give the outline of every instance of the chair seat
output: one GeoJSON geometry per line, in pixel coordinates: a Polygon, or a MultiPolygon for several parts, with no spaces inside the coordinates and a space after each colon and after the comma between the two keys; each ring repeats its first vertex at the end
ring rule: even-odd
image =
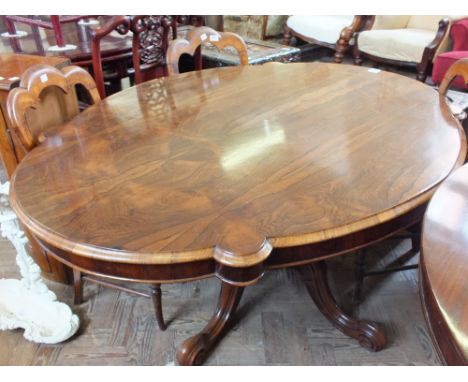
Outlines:
{"type": "Polygon", "coordinates": [[[295,32],[307,38],[331,44],[336,44],[342,30],[344,28],[352,23],[354,16],[334,16],[304,15],[290,16],[287,21],[287,26],[295,32]]]}
{"type": "MultiPolygon", "coordinates": [[[[434,64],[432,75],[432,79],[435,85],[439,85],[441,82],[450,66],[458,60],[464,58],[468,58],[468,50],[464,51],[456,51],[446,52],[441,54],[436,57],[434,64]]],[[[459,89],[468,89],[468,86],[464,84],[462,77],[458,77],[453,81],[452,86],[459,89]]]]}
{"type": "Polygon", "coordinates": [[[423,53],[425,48],[435,37],[435,32],[427,30],[417,29],[409,29],[372,30],[360,32],[358,42],[359,50],[364,53],[383,58],[405,62],[418,63],[422,61],[423,53]]]}

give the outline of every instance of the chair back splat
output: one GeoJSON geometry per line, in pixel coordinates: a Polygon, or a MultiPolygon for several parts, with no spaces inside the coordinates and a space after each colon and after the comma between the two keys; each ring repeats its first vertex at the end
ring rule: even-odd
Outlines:
{"type": "Polygon", "coordinates": [[[196,70],[202,70],[201,44],[210,43],[221,50],[228,46],[235,48],[239,55],[241,65],[248,65],[248,56],[247,47],[243,39],[238,34],[227,32],[218,32],[211,28],[207,27],[198,27],[191,30],[188,34],[186,39],[178,38],[170,42],[166,55],[167,69],[169,75],[179,74],[179,60],[182,54],[188,54],[194,57],[196,70]]]}
{"type": "Polygon", "coordinates": [[[439,92],[440,100],[442,107],[450,107],[452,114],[459,120],[462,121],[467,118],[467,113],[460,108],[451,107],[447,102],[447,92],[451,85],[459,78],[460,78],[464,81],[465,85],[468,85],[468,58],[464,58],[457,61],[449,67],[439,87],[439,92]]]}
{"type": "MultiPolygon", "coordinates": [[[[165,58],[168,46],[169,38],[175,39],[177,36],[177,22],[184,17],[165,15],[136,15],[134,16],[113,16],[106,24],[92,32],[92,63],[94,76],[102,99],[106,96],[105,85],[105,72],[103,68],[106,58],[101,56],[101,43],[104,38],[112,33],[119,34],[123,36],[131,32],[132,34],[132,58],[133,68],[118,69],[126,73],[117,73],[117,77],[124,77],[129,76],[132,83],[138,84],[142,82],[167,75],[165,58]]],[[[108,77],[115,77],[114,73],[110,73],[108,77]]]]}
{"type": "Polygon", "coordinates": [[[23,156],[46,138],[48,131],[69,121],[81,111],[77,95],[77,90],[85,90],[86,98],[93,104],[98,103],[101,99],[93,78],[87,71],[77,66],[69,66],[60,70],[52,66],[41,64],[30,67],[21,77],[20,85],[9,93],[7,101],[7,111],[13,127],[13,140],[19,140],[23,149],[21,160],[23,156]]]}

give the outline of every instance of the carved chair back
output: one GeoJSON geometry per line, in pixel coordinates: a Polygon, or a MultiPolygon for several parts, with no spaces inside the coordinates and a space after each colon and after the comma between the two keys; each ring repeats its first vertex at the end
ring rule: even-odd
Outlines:
{"type": "MultiPolygon", "coordinates": [[[[123,36],[132,32],[132,57],[134,80],[136,84],[166,75],[166,66],[165,57],[168,46],[169,36],[171,29],[173,39],[177,37],[177,16],[153,15],[137,15],[135,16],[114,16],[105,24],[101,27],[93,31],[91,44],[93,73],[102,99],[106,96],[104,82],[103,61],[105,61],[101,55],[101,42],[104,37],[115,31],[123,36]]],[[[128,72],[121,76],[129,75],[132,73],[128,72]]]]}
{"type": "Polygon", "coordinates": [[[248,56],[247,47],[243,39],[238,34],[227,32],[218,32],[211,28],[202,26],[192,29],[188,34],[186,39],[177,38],[169,43],[169,47],[166,54],[167,70],[169,75],[179,74],[179,60],[182,54],[188,54],[194,57],[195,61],[195,70],[202,70],[201,45],[205,43],[210,43],[221,50],[228,46],[234,47],[237,51],[239,55],[241,65],[248,65],[248,56]]]}
{"type": "Polygon", "coordinates": [[[19,86],[10,92],[7,99],[7,110],[14,132],[23,148],[23,156],[46,138],[47,131],[67,122],[77,115],[80,111],[77,93],[77,87],[85,90],[90,102],[94,104],[100,102],[100,97],[94,79],[87,71],[77,66],[69,66],[60,70],[52,66],[39,64],[31,67],[23,73],[19,86]]]}
{"type": "MultiPolygon", "coordinates": [[[[450,86],[455,79],[460,76],[464,79],[465,84],[468,84],[468,58],[464,58],[457,61],[449,68],[444,77],[439,87],[439,94],[441,103],[446,104],[446,98],[447,92],[450,86]]],[[[462,120],[467,118],[466,112],[462,110],[453,110],[452,108],[452,112],[457,119],[462,120]]]]}

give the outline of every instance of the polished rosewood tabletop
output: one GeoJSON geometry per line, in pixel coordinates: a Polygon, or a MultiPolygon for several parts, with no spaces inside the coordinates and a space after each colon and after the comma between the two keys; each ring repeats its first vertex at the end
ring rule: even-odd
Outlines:
{"type": "Polygon", "coordinates": [[[468,165],[465,165],[450,176],[435,193],[427,209],[424,219],[421,262],[421,280],[420,284],[426,316],[442,359],[449,365],[468,365],[468,232],[467,228],[468,216],[468,165]]]}
{"type": "MultiPolygon", "coordinates": [[[[426,203],[438,185],[463,161],[466,149],[464,132],[436,91],[421,83],[392,73],[345,65],[317,63],[297,63],[211,69],[152,81],[125,90],[88,109],[53,134],[20,163],[11,183],[11,204],[19,217],[45,247],[65,263],[82,270],[126,280],[161,282],[185,281],[215,275],[224,281],[218,306],[227,323],[240,298],[242,287],[257,281],[268,268],[308,264],[361,247],[418,222],[422,217],[426,203]]],[[[345,316],[329,296],[323,268],[312,266],[303,276],[314,301],[334,325],[373,350],[381,349],[386,340],[378,329],[345,316]]],[[[188,364],[199,363],[220,332],[219,315],[215,314],[204,332],[180,351],[179,362],[188,364]]]]}

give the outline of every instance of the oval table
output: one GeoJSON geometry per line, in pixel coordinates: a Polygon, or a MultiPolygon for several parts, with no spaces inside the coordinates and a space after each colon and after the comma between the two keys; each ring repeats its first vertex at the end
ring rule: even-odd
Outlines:
{"type": "Polygon", "coordinates": [[[468,165],[464,165],[450,176],[435,193],[428,206],[424,219],[423,228],[422,249],[420,263],[420,287],[425,316],[430,328],[433,339],[440,356],[449,365],[468,365],[468,251],[468,233],[467,229],[468,213],[468,165]]]}
{"type": "Polygon", "coordinates": [[[438,185],[464,160],[466,148],[464,133],[444,102],[440,104],[437,92],[422,83],[397,75],[353,66],[318,63],[297,63],[212,69],[151,81],[115,94],[83,112],[68,124],[48,135],[48,139],[25,158],[18,167],[11,183],[11,204],[21,221],[33,232],[39,243],[59,260],[75,269],[94,275],[146,283],[166,283],[183,282],[214,276],[223,281],[214,316],[201,333],[183,342],[178,351],[178,362],[185,365],[200,364],[229,326],[245,287],[258,281],[267,269],[297,267],[311,296],[323,314],[339,329],[370,350],[380,350],[385,344],[385,334],[378,324],[349,317],[337,305],[328,286],[324,259],[346,253],[384,238],[421,220],[428,200],[438,185]]]}

